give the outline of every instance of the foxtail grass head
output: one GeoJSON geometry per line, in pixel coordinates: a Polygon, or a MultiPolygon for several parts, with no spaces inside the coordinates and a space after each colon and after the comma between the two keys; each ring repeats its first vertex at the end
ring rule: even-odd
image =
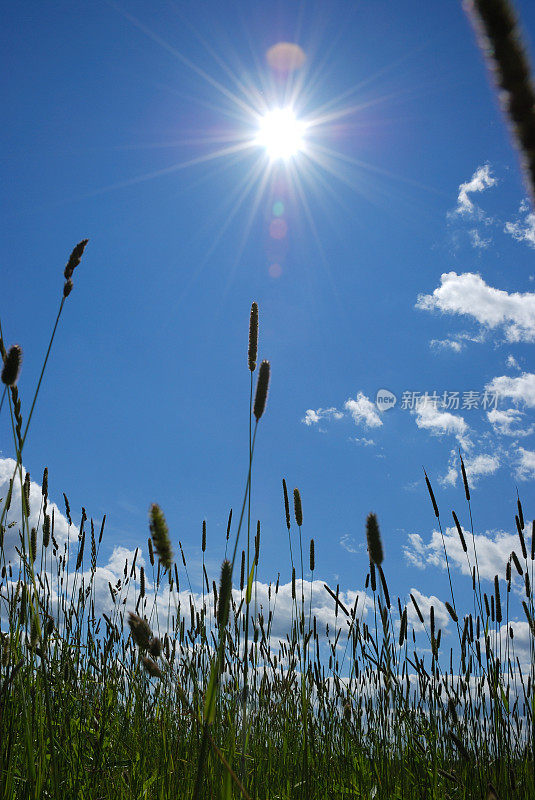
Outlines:
{"type": "Polygon", "coordinates": [[[301,527],[303,523],[303,519],[302,506],[300,494],[299,490],[296,487],[294,490],[294,509],[295,519],[298,527],[301,527]]]}
{"type": "Polygon", "coordinates": [[[223,562],[221,572],[219,592],[219,601],[217,613],[217,619],[220,629],[225,628],[228,620],[230,601],[232,586],[232,565],[226,558],[223,562]]]}
{"type": "Polygon", "coordinates": [[[22,348],[17,344],[11,347],[5,356],[1,377],[2,382],[7,386],[14,386],[18,379],[22,361],[22,348]]]}
{"type": "Polygon", "coordinates": [[[248,359],[248,366],[250,371],[254,372],[256,368],[257,353],[258,345],[258,306],[256,302],[252,302],[250,315],[249,334],[248,359]]]}
{"type": "Polygon", "coordinates": [[[163,678],[163,674],[158,666],[151,658],[147,656],[143,656],[142,661],[145,669],[151,677],[163,678]]]}
{"type": "Polygon", "coordinates": [[[379,528],[377,518],[374,513],[370,513],[367,518],[366,531],[368,551],[371,562],[378,566],[383,562],[383,551],[379,528]]]}
{"type": "Polygon", "coordinates": [[[285,512],[286,523],[288,531],[290,531],[291,524],[290,513],[289,503],[286,483],[285,479],[282,479],[283,489],[284,500],[285,512]]]}
{"type": "Polygon", "coordinates": [[[156,503],[152,503],[150,510],[150,527],[153,544],[161,564],[164,569],[171,569],[173,556],[168,532],[168,528],[162,511],[156,503]]]}
{"type": "Polygon", "coordinates": [[[148,649],[152,639],[152,632],[146,620],[143,619],[133,612],[129,612],[129,616],[128,623],[131,631],[132,637],[134,641],[140,650],[146,650],[148,649]]]}
{"type": "Polygon", "coordinates": [[[264,412],[267,398],[270,376],[270,365],[269,361],[265,360],[260,365],[253,411],[257,421],[258,422],[264,412]]]}

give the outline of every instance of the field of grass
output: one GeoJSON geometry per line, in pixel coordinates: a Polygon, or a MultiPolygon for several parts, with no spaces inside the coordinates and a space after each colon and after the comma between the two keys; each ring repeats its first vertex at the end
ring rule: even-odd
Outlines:
{"type": "MultiPolygon", "coordinates": [[[[281,527],[286,521],[292,577],[292,621],[285,637],[273,635],[280,581],[270,587],[268,608],[257,609],[256,592],[261,536],[260,523],[252,526],[250,480],[267,401],[270,365],[263,361],[257,371],[258,307],[253,303],[250,316],[248,362],[250,374],[249,460],[241,507],[229,513],[225,560],[216,581],[205,570],[206,528],[201,536],[204,582],[201,596],[192,592],[185,555],[175,563],[164,514],[155,503],[149,509],[148,569],[126,561],[122,579],[108,586],[114,613],[98,615],[94,607],[102,582],[97,567],[106,520],[98,528],[83,512],[79,530],[72,528],[62,548],[56,540],[48,495],[48,472],[43,474],[38,525],[30,527],[30,478],[23,468],[23,450],[41,381],[26,413],[16,385],[22,354],[17,345],[7,351],[2,340],[3,422],[11,421],[15,454],[12,482],[0,505],[0,718],[0,797],[5,798],[233,798],[427,798],[529,798],[535,796],[534,755],[535,612],[533,599],[534,533],[517,501],[518,552],[512,553],[489,598],[481,589],[467,478],[461,462],[470,528],[454,519],[472,576],[473,608],[460,610],[452,596],[446,605],[457,632],[455,647],[444,653],[433,606],[427,619],[411,594],[409,608],[389,595],[379,524],[371,513],[365,529],[370,565],[363,594],[347,609],[335,589],[321,585],[335,612],[335,630],[321,629],[311,611],[311,593],[319,584],[304,580],[304,558],[314,575],[314,542],[303,543],[303,513],[298,489],[289,493],[283,480],[281,496],[281,527]],[[522,670],[510,621],[511,582],[516,572],[524,581],[523,613],[529,628],[530,671],[522,670]],[[420,655],[410,621],[415,616],[424,626],[430,650],[420,655]],[[6,560],[5,543],[17,533],[16,563],[6,560]],[[18,508],[15,526],[6,520],[18,508]]],[[[85,244],[76,246],[65,269],[66,282],[47,357],[85,244]]],[[[439,529],[442,524],[431,485],[425,477],[439,529]]],[[[65,496],[65,514],[71,526],[70,507],[65,496]]]]}
{"type": "MultiPolygon", "coordinates": [[[[64,496],[69,535],[58,544],[45,469],[37,525],[30,523],[30,477],[23,467],[24,447],[61,314],[87,240],[75,246],[66,267],[60,305],[34,397],[20,399],[17,384],[23,351],[16,345],[6,348],[0,324],[0,351],[3,359],[0,422],[13,436],[13,472],[7,493],[0,502],[0,799],[161,800],[175,798],[260,798],[268,800],[365,800],[490,800],[535,797],[535,609],[534,604],[535,522],[525,521],[520,498],[514,522],[519,540],[488,595],[482,590],[466,472],[461,458],[468,526],[453,516],[471,577],[472,607],[460,609],[452,592],[446,607],[455,628],[454,645],[445,653],[433,606],[425,617],[412,594],[408,604],[390,596],[378,520],[370,513],[365,526],[370,564],[364,588],[351,608],[345,606],[337,589],[304,579],[306,558],[313,576],[316,567],[313,541],[305,542],[300,493],[281,484],[281,524],[288,528],[292,609],[291,624],[284,636],[274,634],[280,581],[270,585],[267,609],[257,604],[257,569],[261,552],[261,527],[251,521],[251,476],[268,394],[270,365],[263,361],[257,371],[258,307],[251,306],[248,360],[250,375],[249,461],[241,506],[229,512],[225,556],[220,575],[209,577],[204,566],[206,531],[202,526],[203,593],[193,592],[182,547],[176,564],[163,511],[154,503],[149,510],[148,566],[125,562],[122,579],[106,586],[114,610],[110,615],[97,612],[103,588],[98,562],[106,521],[97,527],[84,513],[78,531],[72,525],[68,498],[64,496]],[[322,591],[334,610],[335,629],[321,627],[311,612],[313,591],[322,591]],[[515,639],[520,614],[527,634],[528,665],[520,660],[515,639]],[[424,652],[415,645],[422,625],[428,641],[424,652]]],[[[498,83],[506,93],[507,110],[523,152],[524,170],[535,186],[534,106],[527,68],[504,0],[475,0],[467,5],[476,10],[494,50],[498,83]]],[[[425,475],[430,501],[440,532],[443,524],[431,484],[425,475]]]]}

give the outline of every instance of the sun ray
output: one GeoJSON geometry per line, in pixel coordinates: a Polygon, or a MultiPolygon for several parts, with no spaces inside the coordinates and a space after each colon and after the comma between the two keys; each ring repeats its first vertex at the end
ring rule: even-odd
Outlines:
{"type": "Polygon", "coordinates": [[[137,18],[121,7],[112,0],[108,0],[113,7],[149,38],[159,45],[179,60],[186,66],[229,100],[234,103],[243,110],[245,114],[250,114],[250,108],[245,101],[244,101],[201,68],[196,65],[188,58],[153,31],[145,25],[137,18]]]}
{"type": "MultiPolygon", "coordinates": [[[[302,187],[300,177],[296,170],[294,177],[294,181],[296,190],[299,196],[311,231],[317,246],[325,272],[328,278],[335,299],[338,307],[340,317],[344,319],[348,332],[350,331],[350,322],[346,308],[342,300],[331,269],[329,262],[325,253],[309,203],[308,199],[302,187]]],[[[291,170],[296,168],[292,165],[290,165],[291,170]]]]}
{"type": "MultiPolygon", "coordinates": [[[[249,109],[254,109],[260,114],[264,112],[262,98],[257,89],[245,85],[238,77],[226,62],[194,27],[193,25],[179,15],[187,25],[204,49],[214,60],[230,79],[236,88],[246,97],[249,102],[249,109]]],[[[179,13],[174,4],[173,5],[177,14],[179,13]]]]}
{"type": "Polygon", "coordinates": [[[249,139],[246,142],[224,148],[215,152],[196,157],[173,165],[138,176],[111,184],[81,195],[78,199],[83,199],[136,185],[156,178],[163,177],[190,167],[202,164],[234,154],[240,153],[245,154],[245,151],[252,149],[253,145],[249,139]]]}
{"type": "MultiPolygon", "coordinates": [[[[255,184],[265,176],[265,171],[262,164],[256,162],[253,166],[243,177],[226,200],[221,215],[224,220],[206,253],[190,272],[176,299],[174,308],[183,301],[195,280],[203,271],[210,258],[233,221],[241,210],[244,203],[255,184]]],[[[201,238],[201,232],[197,235],[201,238]]]]}

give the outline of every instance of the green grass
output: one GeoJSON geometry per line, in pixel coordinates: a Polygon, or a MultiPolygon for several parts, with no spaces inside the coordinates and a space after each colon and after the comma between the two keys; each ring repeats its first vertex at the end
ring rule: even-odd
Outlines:
{"type": "MultiPolygon", "coordinates": [[[[364,586],[371,610],[365,622],[363,597],[348,609],[335,589],[325,587],[337,619],[334,630],[324,632],[311,612],[313,584],[304,580],[302,509],[297,489],[291,510],[285,481],[281,504],[281,526],[287,521],[293,605],[290,630],[283,641],[271,633],[277,618],[278,579],[271,587],[268,606],[260,613],[256,598],[261,531],[251,520],[251,478],[270,370],[262,365],[255,394],[256,356],[254,310],[251,317],[249,359],[250,378],[249,463],[241,505],[229,520],[224,567],[217,583],[204,572],[205,534],[201,542],[204,580],[202,590],[185,603],[184,580],[191,588],[184,551],[176,564],[163,512],[152,505],[147,566],[126,563],[122,579],[109,588],[114,610],[109,616],[96,613],[99,550],[105,532],[84,517],[63,548],[55,539],[48,498],[48,475],[44,476],[38,526],[31,530],[23,450],[45,367],[66,297],[64,292],[38,386],[26,416],[15,384],[4,388],[2,425],[11,420],[16,464],[12,494],[0,502],[0,624],[2,632],[0,667],[0,796],[6,800],[17,798],[239,798],[427,798],[493,798],[491,783],[499,797],[534,798],[534,725],[535,639],[533,591],[534,548],[518,501],[519,548],[487,597],[480,580],[473,533],[461,528],[472,579],[473,609],[463,614],[452,595],[448,601],[457,641],[447,653],[432,610],[423,621],[430,651],[419,655],[408,613],[422,614],[415,600],[390,599],[387,582],[388,552],[384,561],[375,517],[367,518],[368,547],[373,561],[364,586]],[[513,637],[498,634],[509,622],[512,577],[520,570],[525,583],[524,616],[530,623],[531,674],[521,673],[513,637]],[[6,562],[5,541],[18,534],[17,563],[6,562]],[[21,522],[13,529],[6,524],[9,505],[21,522]]],[[[469,489],[462,462],[468,518],[471,514],[469,489]]],[[[442,524],[429,480],[430,497],[441,531],[442,524]]],[[[318,570],[311,552],[309,568],[318,570]]]]}

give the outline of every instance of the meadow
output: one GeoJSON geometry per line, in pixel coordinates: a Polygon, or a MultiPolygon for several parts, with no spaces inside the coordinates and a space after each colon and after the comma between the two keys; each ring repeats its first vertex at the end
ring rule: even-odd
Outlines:
{"type": "MultiPolygon", "coordinates": [[[[314,541],[306,539],[306,515],[298,488],[289,488],[281,475],[280,531],[288,537],[288,568],[291,574],[291,623],[282,637],[277,623],[278,578],[269,587],[267,607],[258,602],[258,569],[263,547],[261,522],[251,517],[254,450],[262,444],[262,417],[269,412],[270,362],[258,362],[259,310],[255,302],[250,309],[248,348],[244,313],[244,358],[249,374],[248,468],[240,504],[229,510],[220,575],[207,575],[207,526],[199,519],[203,587],[193,592],[186,556],[167,526],[164,510],[154,503],[149,508],[147,536],[117,582],[104,584],[98,556],[106,533],[105,518],[96,523],[82,510],[80,525],[73,525],[68,497],[63,494],[68,533],[59,537],[52,499],[59,494],[44,468],[36,522],[30,476],[23,466],[24,448],[56,334],[88,241],[83,239],[73,250],[66,265],[59,307],[33,397],[20,397],[17,384],[22,362],[22,347],[5,342],[0,324],[0,351],[3,359],[0,423],[12,433],[13,460],[8,492],[0,501],[0,796],[4,799],[163,800],[169,798],[254,798],[260,800],[336,800],[344,798],[387,800],[491,800],[535,797],[535,608],[534,603],[535,521],[526,520],[520,496],[500,500],[514,507],[511,523],[519,541],[489,589],[480,577],[470,488],[461,454],[458,458],[463,479],[462,511],[452,514],[466,561],[471,587],[470,609],[457,605],[444,544],[451,594],[445,606],[455,630],[446,649],[434,607],[424,614],[415,596],[391,597],[388,584],[389,561],[380,534],[380,508],[361,523],[370,562],[364,585],[350,608],[345,605],[339,589],[317,580],[314,541]],[[335,626],[322,625],[312,613],[312,593],[321,592],[334,614],[335,626]],[[529,652],[529,664],[520,661],[517,639],[519,630],[527,631],[520,650],[529,652]],[[112,614],[99,612],[103,589],[110,595],[112,614]],[[423,633],[427,644],[422,648],[415,642],[423,633]]],[[[525,153],[525,170],[535,176],[535,159],[528,135],[534,123],[520,103],[508,110],[525,153]]],[[[437,497],[426,473],[430,516],[441,533],[445,523],[437,497]]]]}
{"type": "MultiPolygon", "coordinates": [[[[292,575],[292,622],[284,640],[272,634],[280,582],[270,586],[268,609],[258,608],[256,598],[257,569],[260,557],[261,526],[252,524],[250,487],[256,441],[267,404],[270,364],[261,363],[254,395],[253,376],[257,370],[258,306],[253,302],[250,315],[248,361],[250,378],[249,464],[241,508],[229,513],[225,558],[217,582],[205,570],[206,526],[201,535],[204,580],[202,602],[191,591],[188,606],[181,602],[180,581],[190,584],[185,554],[177,566],[163,511],[154,503],[149,509],[148,568],[125,562],[123,578],[109,588],[114,613],[95,614],[97,566],[106,520],[98,528],[83,513],[78,531],[72,527],[68,497],[63,497],[71,534],[61,547],[55,537],[54,514],[49,505],[47,469],[43,475],[38,524],[30,528],[30,475],[22,469],[22,455],[37,391],[25,423],[16,383],[23,352],[16,344],[7,351],[2,341],[4,396],[12,426],[16,458],[8,495],[1,501],[1,613],[2,633],[0,710],[4,734],[1,740],[1,793],[4,798],[169,798],[173,797],[318,798],[428,798],[533,797],[535,790],[533,758],[535,639],[533,591],[534,537],[517,499],[518,552],[512,552],[502,575],[496,575],[491,597],[481,590],[467,478],[461,457],[469,530],[454,518],[472,576],[473,609],[462,615],[453,598],[445,605],[456,627],[457,645],[444,654],[433,606],[425,619],[413,594],[409,601],[427,635],[431,657],[417,653],[415,629],[409,624],[408,605],[390,598],[378,520],[370,513],[365,527],[370,561],[364,591],[348,609],[333,588],[322,586],[335,610],[335,630],[322,630],[309,610],[314,582],[304,580],[304,557],[313,575],[316,567],[313,539],[303,551],[303,511],[298,488],[291,493],[282,480],[281,523],[287,527],[292,575]],[[515,652],[514,626],[510,622],[511,586],[515,573],[523,579],[526,594],[522,604],[530,632],[531,671],[526,675],[515,652]],[[7,561],[3,544],[17,531],[17,563],[7,561]],[[6,524],[9,509],[20,504],[20,525],[6,524]],[[367,607],[374,624],[364,621],[367,607]]],[[[66,282],[48,353],[85,244],[76,246],[65,269],[66,282]]],[[[442,521],[428,476],[429,498],[439,527],[442,521]]]]}

